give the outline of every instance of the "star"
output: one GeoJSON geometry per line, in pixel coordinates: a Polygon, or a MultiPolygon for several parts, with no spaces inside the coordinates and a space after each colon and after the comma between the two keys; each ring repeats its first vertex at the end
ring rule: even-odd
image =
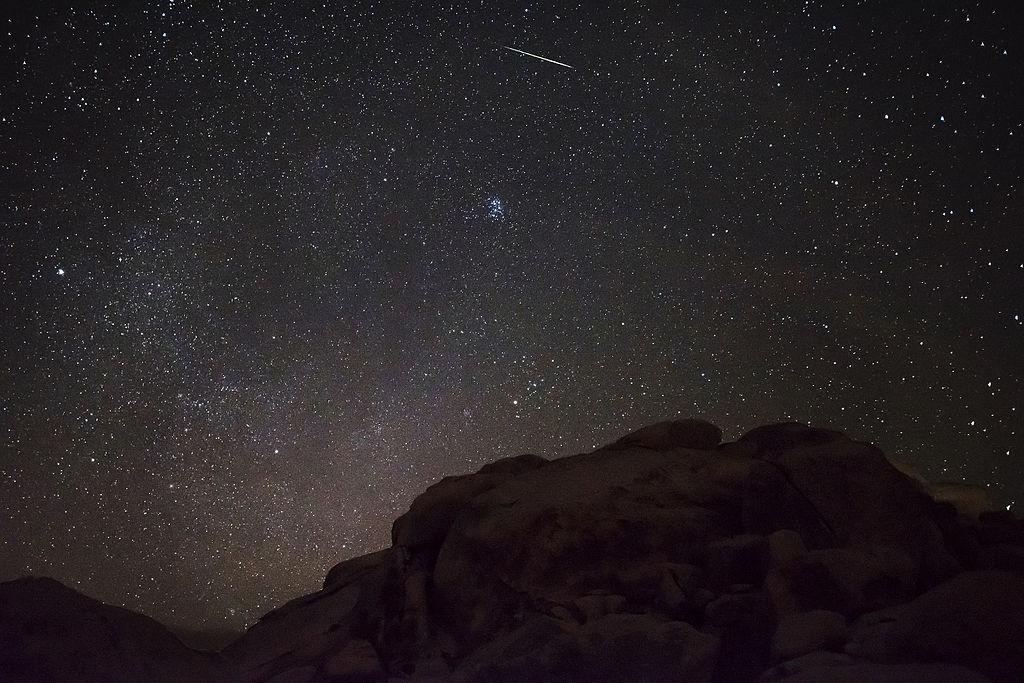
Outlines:
{"type": "Polygon", "coordinates": [[[490,218],[496,220],[505,218],[505,205],[501,198],[497,196],[492,196],[487,200],[488,215],[490,218]]]}
{"type": "Polygon", "coordinates": [[[589,450],[642,426],[677,416],[709,419],[734,440],[753,426],[790,419],[835,427],[913,466],[926,480],[976,482],[1001,510],[1022,497],[1022,277],[1019,83],[1003,49],[1021,33],[1012,17],[931,3],[906,24],[835,2],[761,5],[725,0],[712,6],[586,3],[555,9],[511,3],[399,11],[387,3],[268,4],[257,11],[230,3],[91,3],[87,10],[23,2],[11,13],[0,143],[6,190],[0,239],[2,416],[0,433],[1,581],[29,571],[50,574],[110,603],[137,609],[179,628],[245,627],[272,608],[319,586],[332,564],[388,545],[391,523],[431,483],[491,459],[534,452],[551,459],[589,450]]]}

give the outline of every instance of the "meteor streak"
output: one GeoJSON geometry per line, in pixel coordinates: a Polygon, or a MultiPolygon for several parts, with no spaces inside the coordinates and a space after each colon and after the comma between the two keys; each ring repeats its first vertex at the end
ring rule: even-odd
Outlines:
{"type": "Polygon", "coordinates": [[[541,56],[523,51],[509,46],[502,46],[506,49],[531,57],[555,64],[566,68],[573,69],[574,67],[564,63],[541,56]]]}

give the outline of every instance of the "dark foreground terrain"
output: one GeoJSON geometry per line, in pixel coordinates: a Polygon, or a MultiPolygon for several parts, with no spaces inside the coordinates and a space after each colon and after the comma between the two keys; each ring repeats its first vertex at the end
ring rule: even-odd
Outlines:
{"type": "Polygon", "coordinates": [[[0,680],[166,680],[379,681],[393,679],[452,681],[914,681],[941,682],[1024,681],[1024,523],[1005,512],[986,511],[983,493],[965,486],[930,487],[898,471],[878,449],[835,432],[790,423],[756,428],[734,443],[720,444],[720,430],[702,421],[654,424],[592,453],[550,461],[529,454],[489,464],[475,474],[445,479],[426,490],[394,524],[391,548],[335,565],[320,590],[275,609],[219,653],[197,653],[152,619],[89,599],[50,579],[22,579],[0,585],[0,680]]]}

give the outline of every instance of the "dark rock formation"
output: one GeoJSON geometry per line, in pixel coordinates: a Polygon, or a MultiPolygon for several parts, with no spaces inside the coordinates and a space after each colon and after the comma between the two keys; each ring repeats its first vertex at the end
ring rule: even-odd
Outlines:
{"type": "MultiPolygon", "coordinates": [[[[155,651],[182,666],[206,666],[221,679],[257,681],[383,681],[389,678],[444,681],[681,681],[1023,681],[1024,661],[1019,633],[1024,632],[1024,524],[1010,515],[985,512],[976,497],[961,511],[949,495],[941,504],[930,496],[928,487],[892,466],[879,450],[833,431],[792,424],[764,426],[724,445],[718,428],[697,419],[653,424],[595,452],[549,461],[532,454],[495,462],[470,475],[448,477],[429,488],[393,526],[392,548],[341,563],[330,571],[321,590],[273,610],[215,658],[176,648],[155,651]]],[[[2,654],[32,674],[26,640],[4,638],[2,654]]],[[[7,608],[0,602],[0,623],[8,624],[7,608]]],[[[24,590],[8,583],[2,596],[24,590]]]]}
{"type": "Polygon", "coordinates": [[[968,571],[904,604],[880,612],[865,615],[855,627],[846,652],[877,661],[943,661],[970,667],[998,681],[1019,681],[1024,679],[1024,574],[996,571],[968,571]]]}
{"type": "Polygon", "coordinates": [[[612,449],[629,448],[645,448],[662,451],[684,448],[707,450],[714,449],[720,444],[722,436],[721,430],[717,426],[702,420],[687,419],[685,420],[666,421],[644,427],[624,437],[607,447],[612,449]]]}
{"type": "Polygon", "coordinates": [[[796,612],[780,616],[771,644],[771,659],[775,662],[787,661],[816,651],[840,648],[845,641],[847,630],[846,618],[841,614],[824,610],[813,610],[804,612],[796,612]]]}

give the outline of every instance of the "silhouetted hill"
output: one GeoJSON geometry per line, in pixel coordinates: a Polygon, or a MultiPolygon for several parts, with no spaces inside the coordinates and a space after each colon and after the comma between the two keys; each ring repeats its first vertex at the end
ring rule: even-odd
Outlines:
{"type": "Polygon", "coordinates": [[[192,649],[203,652],[217,652],[244,634],[237,630],[212,628],[201,628],[197,629],[168,625],[168,629],[186,645],[192,649]]]}
{"type": "Polygon", "coordinates": [[[165,627],[149,617],[91,599],[54,580],[46,578],[24,578],[0,584],[0,681],[128,681],[215,680],[222,676],[218,656],[197,652],[187,647],[165,627]]]}
{"type": "Polygon", "coordinates": [[[321,589],[270,612],[217,656],[195,654],[145,617],[101,605],[52,582],[9,582],[0,588],[0,667],[16,666],[25,678],[69,672],[53,663],[83,660],[76,679],[171,679],[181,673],[227,680],[314,681],[382,681],[390,677],[443,681],[953,681],[1024,681],[1024,523],[1007,513],[988,511],[977,489],[944,486],[937,502],[926,485],[896,469],[878,449],[833,431],[786,423],[757,428],[733,443],[720,444],[720,431],[708,423],[689,420],[652,425],[592,453],[550,461],[530,454],[491,463],[474,474],[446,478],[426,490],[393,525],[391,548],[335,565],[321,589]],[[114,638],[86,638],[98,614],[114,638]],[[63,609],[64,591],[79,608],[63,609]]]}

